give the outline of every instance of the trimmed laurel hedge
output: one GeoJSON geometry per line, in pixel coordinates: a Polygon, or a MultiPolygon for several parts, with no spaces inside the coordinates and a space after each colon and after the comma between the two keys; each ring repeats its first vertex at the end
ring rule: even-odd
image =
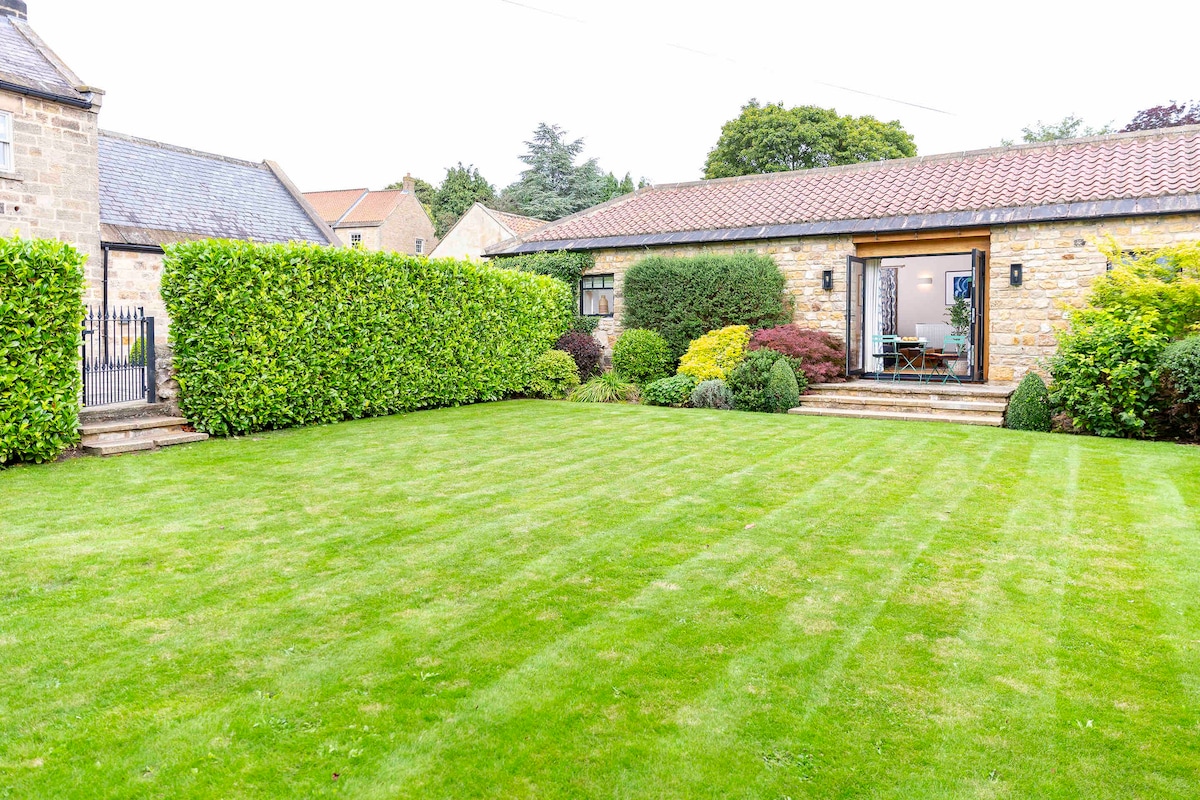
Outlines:
{"type": "Polygon", "coordinates": [[[198,429],[221,435],[387,414],[423,408],[495,400],[523,391],[529,385],[536,361],[569,326],[571,293],[563,283],[547,277],[479,264],[302,244],[272,245],[210,240],[168,246],[161,289],[170,317],[181,410],[198,429]]]}
{"type": "Polygon", "coordinates": [[[84,307],[82,301],[84,256],[70,246],[55,240],[0,239],[0,464],[16,460],[41,462],[53,459],[78,442],[81,381],[78,361],[84,307]]]}
{"type": "Polygon", "coordinates": [[[666,339],[673,359],[679,359],[687,350],[690,342],[707,332],[733,325],[745,325],[753,329],[775,326],[791,321],[785,294],[785,277],[770,256],[749,253],[729,255],[703,255],[687,258],[649,257],[632,265],[623,279],[624,308],[621,322],[624,327],[656,330],[666,339]]]}

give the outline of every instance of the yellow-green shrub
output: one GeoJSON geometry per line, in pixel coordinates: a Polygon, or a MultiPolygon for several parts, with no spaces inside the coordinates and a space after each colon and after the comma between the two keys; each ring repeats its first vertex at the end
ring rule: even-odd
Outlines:
{"type": "Polygon", "coordinates": [[[745,358],[750,338],[750,328],[744,325],[734,325],[707,333],[692,342],[681,359],[678,373],[688,375],[699,381],[714,379],[722,379],[745,358]]]}

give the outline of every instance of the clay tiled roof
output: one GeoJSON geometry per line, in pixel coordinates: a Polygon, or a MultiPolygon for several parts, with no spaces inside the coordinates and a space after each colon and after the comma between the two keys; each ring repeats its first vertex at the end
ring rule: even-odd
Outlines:
{"type": "Polygon", "coordinates": [[[546,243],[569,242],[572,249],[678,241],[760,238],[852,230],[896,230],[1045,219],[1200,210],[1200,125],[1144,133],[1126,134],[830,168],[649,187],[558,221],[523,238],[491,248],[490,253],[555,249],[546,243]],[[642,241],[617,241],[633,237],[642,241]]]}
{"type": "Polygon", "coordinates": [[[339,223],[340,226],[364,225],[381,224],[395,209],[404,197],[406,193],[400,190],[371,191],[359,201],[339,223]]]}
{"type": "Polygon", "coordinates": [[[304,197],[313,207],[319,216],[329,224],[333,225],[344,216],[356,202],[369,192],[366,188],[357,189],[315,192],[304,192],[304,197]]]}
{"type": "Polygon", "coordinates": [[[547,224],[547,221],[534,218],[487,208],[489,213],[516,236],[523,236],[547,224]]]}

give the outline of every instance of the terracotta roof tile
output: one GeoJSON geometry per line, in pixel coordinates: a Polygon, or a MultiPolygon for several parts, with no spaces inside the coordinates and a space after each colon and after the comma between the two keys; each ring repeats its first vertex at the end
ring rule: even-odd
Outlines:
{"type": "Polygon", "coordinates": [[[496,210],[487,207],[488,212],[517,236],[523,236],[543,226],[548,225],[547,221],[535,218],[496,210]]]}
{"type": "Polygon", "coordinates": [[[650,187],[560,220],[523,238],[527,242],[544,242],[844,220],[859,220],[964,211],[1032,207],[1081,202],[1200,194],[1200,125],[1145,133],[1118,135],[830,168],[650,187]]]}
{"type": "Polygon", "coordinates": [[[303,195],[313,207],[319,216],[329,224],[333,225],[364,195],[368,193],[367,189],[356,189],[314,192],[307,192],[303,195]]]}
{"type": "Polygon", "coordinates": [[[380,224],[392,213],[407,193],[401,190],[369,191],[350,211],[340,223],[341,226],[380,224]]]}

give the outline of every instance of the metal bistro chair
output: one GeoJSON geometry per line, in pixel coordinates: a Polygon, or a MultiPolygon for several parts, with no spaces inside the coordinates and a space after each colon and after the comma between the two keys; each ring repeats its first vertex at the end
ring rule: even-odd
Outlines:
{"type": "Polygon", "coordinates": [[[882,360],[882,369],[876,372],[876,381],[880,380],[882,374],[886,372],[888,359],[892,360],[893,366],[892,381],[896,380],[900,356],[897,350],[898,337],[894,335],[872,335],[872,358],[882,360]],[[890,344],[891,351],[886,350],[890,344]]]}
{"type": "Polygon", "coordinates": [[[946,383],[952,378],[957,383],[962,384],[961,380],[957,374],[956,369],[958,363],[967,359],[969,349],[966,335],[946,335],[944,339],[942,350],[937,355],[937,363],[935,367],[935,376],[940,373],[942,377],[942,384],[946,383]]]}

